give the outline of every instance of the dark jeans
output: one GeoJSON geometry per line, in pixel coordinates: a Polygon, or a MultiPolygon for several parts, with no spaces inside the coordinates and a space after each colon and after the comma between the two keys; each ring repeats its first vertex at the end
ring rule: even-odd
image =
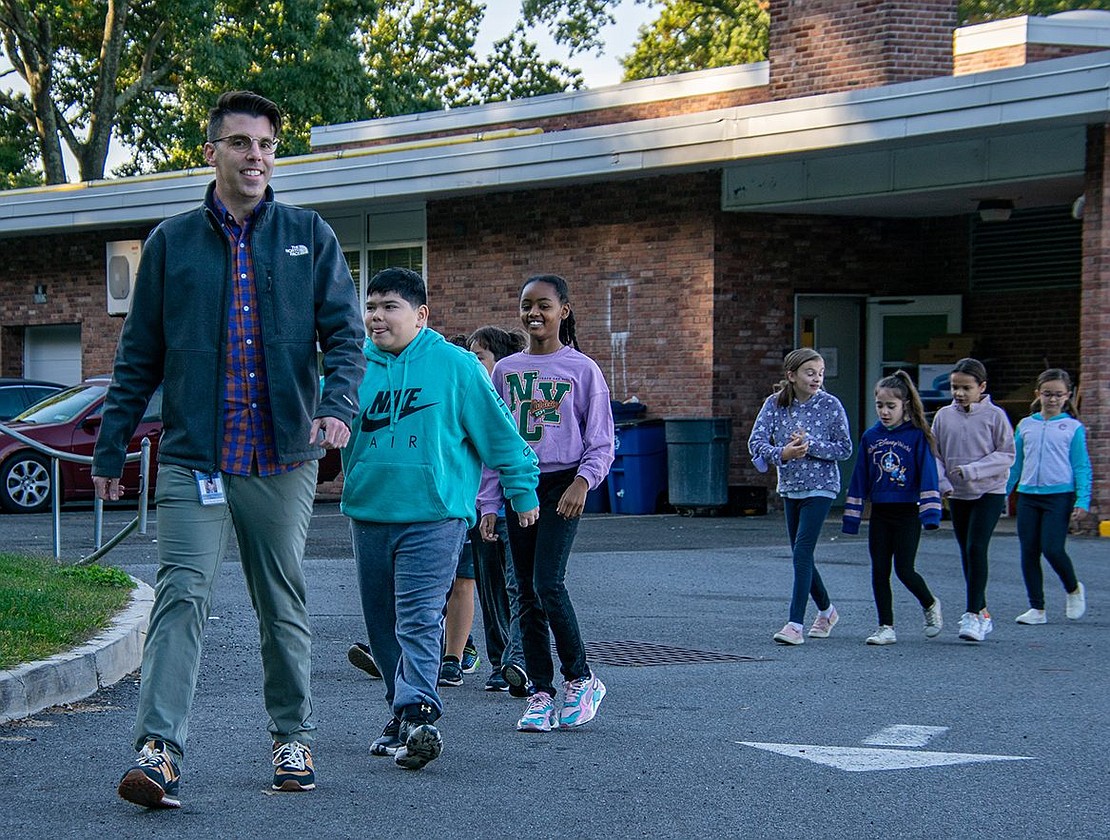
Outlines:
{"type": "Polygon", "coordinates": [[[894,621],[890,578],[892,567],[898,578],[925,609],[931,607],[935,599],[924,580],[915,569],[915,559],[920,539],[921,526],[917,503],[872,503],[869,522],[868,543],[872,567],[872,587],[880,625],[893,626],[894,621]]]}
{"type": "Polygon", "coordinates": [[[814,550],[833,500],[825,497],[811,497],[802,499],[783,498],[786,523],[793,554],[794,581],[788,621],[803,624],[809,596],[812,596],[819,610],[827,609],[831,603],[821,577],[815,567],[814,550]]]}
{"type": "Polygon", "coordinates": [[[511,663],[524,667],[520,635],[520,616],[519,593],[514,570],[505,517],[498,516],[495,530],[499,539],[495,542],[487,542],[482,539],[477,526],[471,530],[471,542],[475,550],[475,576],[485,635],[487,659],[494,670],[511,663]]]}
{"type": "Polygon", "coordinates": [[[1042,553],[1059,577],[1067,592],[1074,592],[1079,586],[1072,562],[1065,549],[1069,519],[1075,499],[1074,493],[1042,494],[1030,494],[1018,492],[1017,497],[1017,530],[1019,538],[1022,570],[1030,606],[1039,610],[1044,610],[1043,573],[1040,560],[1042,553]]]}
{"type": "Polygon", "coordinates": [[[582,679],[590,675],[585,649],[574,610],[564,582],[568,558],[580,519],[567,520],[555,512],[559,499],[575,478],[576,469],[541,474],[537,491],[540,502],[540,521],[528,528],[521,528],[513,516],[507,518],[513,562],[520,594],[521,614],[521,635],[526,670],[537,691],[554,694],[554,668],[550,648],[550,639],[553,635],[564,680],[582,679]]]}
{"type": "Polygon", "coordinates": [[[988,575],[988,548],[993,531],[1002,513],[1005,501],[1005,494],[986,494],[975,500],[949,499],[953,528],[960,550],[967,591],[966,612],[977,613],[986,609],[986,590],[988,575]]]}

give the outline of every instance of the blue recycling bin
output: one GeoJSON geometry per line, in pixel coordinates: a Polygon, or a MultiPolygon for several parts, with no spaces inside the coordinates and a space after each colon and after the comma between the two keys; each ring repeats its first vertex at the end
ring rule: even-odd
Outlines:
{"type": "Polygon", "coordinates": [[[614,441],[615,459],[608,478],[610,508],[614,514],[655,514],[660,499],[665,497],[667,486],[667,452],[665,430],[663,421],[648,421],[616,424],[614,441]]]}
{"type": "Polygon", "coordinates": [[[610,504],[608,488],[608,479],[602,481],[600,485],[587,493],[584,509],[583,513],[609,513],[611,508],[610,504]]]}

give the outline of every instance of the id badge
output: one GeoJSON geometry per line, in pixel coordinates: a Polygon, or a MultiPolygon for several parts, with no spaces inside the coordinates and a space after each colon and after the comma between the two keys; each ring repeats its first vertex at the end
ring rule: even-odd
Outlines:
{"type": "Polygon", "coordinates": [[[226,502],[221,474],[217,472],[210,473],[194,470],[193,474],[197,483],[199,500],[203,506],[223,504],[226,502]]]}

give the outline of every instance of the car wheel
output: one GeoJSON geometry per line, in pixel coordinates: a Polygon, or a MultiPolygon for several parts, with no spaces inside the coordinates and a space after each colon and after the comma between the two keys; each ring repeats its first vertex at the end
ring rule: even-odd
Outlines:
{"type": "Polygon", "coordinates": [[[18,452],[8,459],[0,469],[0,504],[5,510],[15,513],[32,513],[44,511],[49,507],[51,499],[51,473],[50,460],[44,456],[30,451],[18,452]]]}

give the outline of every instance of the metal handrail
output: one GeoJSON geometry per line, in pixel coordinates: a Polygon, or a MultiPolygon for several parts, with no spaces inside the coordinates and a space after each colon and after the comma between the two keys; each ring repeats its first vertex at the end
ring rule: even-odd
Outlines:
{"type": "MultiPolygon", "coordinates": [[[[94,521],[93,525],[94,547],[93,553],[78,560],[76,565],[86,565],[96,562],[137,529],[140,534],[146,535],[149,500],[150,441],[148,437],[143,437],[140,451],[125,454],[125,462],[140,460],[140,494],[137,516],[106,542],[102,544],[103,500],[99,498],[94,499],[94,521]]],[[[0,423],[0,432],[12,437],[51,459],[53,542],[55,560],[61,560],[60,479],[60,461],[90,465],[94,462],[92,457],[63,452],[50,447],[0,423]]]]}

